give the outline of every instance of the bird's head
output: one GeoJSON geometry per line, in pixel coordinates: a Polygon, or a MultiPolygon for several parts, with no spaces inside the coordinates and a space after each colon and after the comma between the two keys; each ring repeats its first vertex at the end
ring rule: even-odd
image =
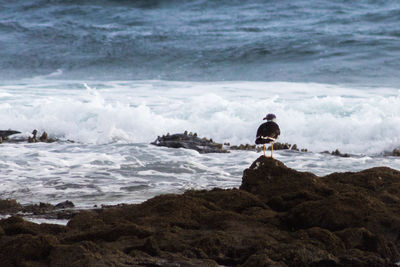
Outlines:
{"type": "Polygon", "coordinates": [[[274,121],[276,118],[275,114],[269,113],[271,114],[267,114],[265,118],[263,118],[263,120],[272,121],[274,121]]]}

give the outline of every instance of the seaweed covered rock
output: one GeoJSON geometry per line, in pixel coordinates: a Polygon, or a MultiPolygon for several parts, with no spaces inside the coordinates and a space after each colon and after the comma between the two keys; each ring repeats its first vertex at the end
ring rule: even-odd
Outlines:
{"type": "Polygon", "coordinates": [[[175,194],[160,195],[140,204],[111,206],[96,210],[77,213],[65,227],[46,224],[37,225],[16,217],[0,220],[0,261],[7,266],[249,266],[396,266],[400,258],[400,172],[389,168],[374,168],[359,172],[335,173],[322,177],[306,172],[301,172],[288,168],[281,162],[271,158],[259,157],[244,173],[240,189],[190,190],[181,195],[175,194]]]}
{"type": "Polygon", "coordinates": [[[152,143],[153,145],[162,146],[173,148],[183,148],[196,150],[200,153],[226,153],[230,152],[223,148],[223,144],[216,143],[211,139],[203,138],[199,138],[195,132],[195,134],[189,133],[186,132],[182,134],[169,134],[157,137],[157,139],[152,143]]]}
{"type": "Polygon", "coordinates": [[[244,172],[242,182],[240,189],[245,190],[260,197],[270,206],[279,211],[287,210],[304,201],[311,201],[320,199],[328,195],[333,194],[333,190],[326,186],[323,181],[313,174],[308,172],[301,172],[288,168],[281,162],[274,159],[261,156],[247,169],[244,172]]]}

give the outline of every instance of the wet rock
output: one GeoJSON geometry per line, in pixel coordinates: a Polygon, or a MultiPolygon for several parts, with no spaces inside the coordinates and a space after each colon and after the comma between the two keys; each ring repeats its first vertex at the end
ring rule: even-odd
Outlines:
{"type": "Polygon", "coordinates": [[[51,204],[47,203],[31,204],[22,205],[18,203],[13,199],[6,200],[0,200],[0,214],[7,215],[16,215],[24,217],[43,219],[70,219],[82,210],[74,209],[74,204],[70,201],[66,201],[59,203],[55,206],[51,204]]]}
{"type": "MultiPolygon", "coordinates": [[[[283,150],[290,149],[291,145],[288,143],[284,143],[276,142],[275,144],[274,142],[273,148],[274,146],[274,150],[283,150]]],[[[270,150],[271,150],[271,146],[267,149],[270,150]]]]}
{"type": "Polygon", "coordinates": [[[337,148],[336,150],[331,152],[331,155],[343,157],[350,157],[350,155],[346,153],[342,154],[337,148]]]}
{"type": "Polygon", "coordinates": [[[37,130],[35,129],[34,131],[33,129],[32,136],[29,136],[28,138],[28,142],[30,143],[34,143],[38,141],[37,138],[37,130]]]}
{"type": "Polygon", "coordinates": [[[9,199],[5,200],[0,200],[0,214],[15,214],[22,210],[22,205],[21,205],[14,199],[9,199]]]}
{"type": "Polygon", "coordinates": [[[230,150],[246,150],[255,151],[257,149],[256,145],[245,144],[241,144],[238,146],[234,145],[229,147],[230,150]]]}
{"type": "MultiPolygon", "coordinates": [[[[293,144],[276,142],[275,144],[274,142],[273,149],[276,150],[290,150],[303,152],[307,152],[309,150],[304,148],[300,149],[297,146],[297,144],[293,144]]],[[[271,146],[270,146],[266,149],[271,150],[271,146]]]]}
{"type": "Polygon", "coordinates": [[[12,135],[21,133],[21,132],[13,130],[0,130],[0,136],[2,140],[4,140],[8,139],[8,137],[12,135]]]}
{"type": "MultiPolygon", "coordinates": [[[[335,173],[322,177],[306,172],[300,172],[286,167],[282,162],[261,156],[243,174],[242,184],[239,189],[190,190],[181,195],[171,194],[157,196],[141,204],[109,206],[90,211],[83,211],[74,215],[66,226],[30,223],[17,216],[0,220],[0,262],[10,266],[66,266],[116,266],[394,266],[400,259],[399,247],[400,225],[400,172],[392,169],[383,167],[370,169],[359,172],[335,173]]],[[[44,209],[48,206],[43,204],[38,206],[44,209]]]]}
{"type": "Polygon", "coordinates": [[[42,142],[46,142],[50,139],[48,139],[48,135],[47,132],[44,131],[40,137],[39,140],[42,142]]]}
{"type": "Polygon", "coordinates": [[[0,144],[4,142],[2,141],[5,141],[9,140],[9,136],[16,134],[17,134],[21,133],[19,131],[11,130],[0,130],[0,144]]]}
{"type": "Polygon", "coordinates": [[[392,156],[400,156],[400,149],[396,149],[398,148],[394,149],[392,152],[392,156]]]}
{"type": "Polygon", "coordinates": [[[173,148],[183,148],[196,150],[200,153],[226,153],[230,152],[223,148],[223,144],[216,143],[211,139],[203,138],[199,138],[196,133],[190,133],[188,134],[186,130],[184,134],[174,134],[170,135],[169,133],[160,137],[160,136],[152,143],[153,145],[162,146],[173,148]]]}
{"type": "Polygon", "coordinates": [[[66,200],[66,201],[59,203],[54,206],[55,209],[61,209],[74,208],[75,206],[73,202],[66,200]]]}
{"type": "MultiPolygon", "coordinates": [[[[9,143],[22,143],[26,142],[31,143],[41,142],[50,143],[54,142],[59,141],[58,139],[50,138],[45,130],[43,132],[38,139],[38,132],[35,128],[35,130],[33,130],[30,136],[26,137],[6,138],[1,139],[9,143]]],[[[72,142],[74,141],[68,140],[66,141],[68,142],[72,142]]],[[[21,133],[19,132],[18,132],[16,133],[21,133]]],[[[1,134],[1,130],[0,132],[1,134]]]]}

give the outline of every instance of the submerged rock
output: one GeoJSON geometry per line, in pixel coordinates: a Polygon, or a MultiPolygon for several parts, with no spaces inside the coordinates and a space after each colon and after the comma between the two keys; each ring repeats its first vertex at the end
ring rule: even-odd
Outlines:
{"type": "Polygon", "coordinates": [[[175,134],[171,135],[169,134],[157,137],[157,139],[152,143],[153,145],[162,146],[173,148],[183,148],[196,150],[200,153],[230,153],[225,149],[224,149],[222,144],[216,143],[211,139],[203,138],[199,138],[196,133],[190,133],[188,134],[186,130],[184,134],[175,134]]]}
{"type": "Polygon", "coordinates": [[[400,172],[389,168],[381,167],[358,172],[336,173],[321,177],[308,172],[300,172],[289,168],[279,161],[261,156],[244,173],[240,189],[190,190],[181,195],[171,194],[157,196],[141,204],[131,205],[122,205],[77,213],[66,226],[30,223],[16,217],[0,220],[0,262],[6,266],[247,266],[393,266],[400,260],[400,172]]]}

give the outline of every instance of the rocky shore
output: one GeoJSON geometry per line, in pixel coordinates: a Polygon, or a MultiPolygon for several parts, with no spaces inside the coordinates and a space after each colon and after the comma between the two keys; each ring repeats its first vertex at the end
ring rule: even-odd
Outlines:
{"type": "MultiPolygon", "coordinates": [[[[0,261],[3,266],[253,266],[394,266],[400,260],[400,172],[386,167],[373,168],[359,172],[337,173],[322,177],[306,172],[299,172],[289,168],[279,161],[270,158],[260,157],[244,173],[240,188],[225,190],[216,188],[209,191],[188,191],[181,195],[171,194],[157,196],[141,204],[105,207],[94,210],[74,212],[66,226],[49,224],[37,224],[24,220],[19,214],[0,220],[0,261]]],[[[2,213],[14,214],[21,207],[15,201],[13,205],[3,203],[0,207],[2,213]]],[[[68,202],[64,208],[71,208],[68,202]]]]}

